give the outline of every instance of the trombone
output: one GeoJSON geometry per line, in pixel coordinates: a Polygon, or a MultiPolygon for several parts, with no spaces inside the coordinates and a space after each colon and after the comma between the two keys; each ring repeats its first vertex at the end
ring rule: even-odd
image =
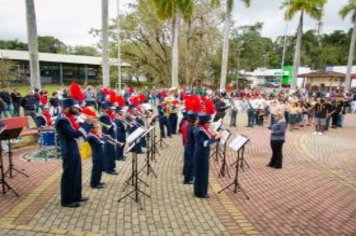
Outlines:
{"type": "Polygon", "coordinates": [[[124,146],[124,143],[118,141],[110,136],[111,135],[102,134],[103,137],[107,138],[109,143],[113,145],[118,145],[120,147],[124,146]]]}

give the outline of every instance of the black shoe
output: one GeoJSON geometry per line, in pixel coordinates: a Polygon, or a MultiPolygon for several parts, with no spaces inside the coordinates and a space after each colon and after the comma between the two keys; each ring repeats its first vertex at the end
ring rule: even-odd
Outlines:
{"type": "Polygon", "coordinates": [[[268,164],[265,166],[273,168],[274,166],[270,164],[268,164]]]}
{"type": "Polygon", "coordinates": [[[74,202],[75,203],[66,204],[62,205],[62,207],[71,208],[76,208],[80,207],[80,203],[74,202]]]}
{"type": "Polygon", "coordinates": [[[110,175],[118,175],[118,172],[114,171],[107,171],[106,173],[110,175]]]}
{"type": "Polygon", "coordinates": [[[87,197],[83,197],[77,202],[85,202],[89,200],[89,198],[87,197]]]}
{"type": "Polygon", "coordinates": [[[105,186],[99,184],[96,186],[91,187],[91,188],[96,189],[103,189],[104,187],[105,186]]]}
{"type": "Polygon", "coordinates": [[[99,184],[103,186],[105,185],[105,182],[100,182],[99,184]]]}
{"type": "Polygon", "coordinates": [[[190,185],[194,184],[194,181],[192,180],[190,181],[184,181],[183,184],[190,185]]]}

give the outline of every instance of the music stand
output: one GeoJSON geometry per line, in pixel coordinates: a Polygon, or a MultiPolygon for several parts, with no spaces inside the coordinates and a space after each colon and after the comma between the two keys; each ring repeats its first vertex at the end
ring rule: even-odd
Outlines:
{"type": "Polygon", "coordinates": [[[147,130],[138,128],[138,129],[128,136],[127,140],[129,140],[128,144],[128,148],[125,153],[132,151],[132,173],[130,177],[126,180],[126,185],[123,190],[124,191],[125,191],[127,186],[131,184],[134,187],[133,190],[126,194],[117,201],[119,202],[128,197],[132,194],[134,194],[133,198],[137,204],[138,202],[141,207],[141,209],[143,209],[140,197],[140,193],[150,198],[150,197],[151,196],[144,192],[140,189],[139,188],[139,182],[145,183],[144,184],[148,187],[149,185],[139,178],[138,163],[138,154],[134,148],[134,147],[140,143],[142,137],[143,137],[147,134],[147,130]]]}
{"type": "Polygon", "coordinates": [[[12,148],[11,139],[17,139],[22,131],[23,127],[16,127],[7,129],[5,126],[5,128],[1,134],[0,135],[0,141],[7,141],[9,149],[9,169],[5,172],[5,176],[9,173],[10,178],[13,178],[13,171],[15,171],[20,174],[21,174],[26,177],[30,177],[22,171],[15,168],[13,163],[12,156],[12,148]]]}
{"type": "Polygon", "coordinates": [[[222,163],[219,174],[218,178],[219,177],[225,177],[225,171],[230,179],[229,167],[228,169],[228,167],[226,157],[227,149],[227,145],[228,141],[231,136],[231,132],[228,130],[224,130],[222,138],[220,140],[219,145],[220,143],[223,147],[222,150],[220,150],[222,154],[219,155],[222,156],[222,163]]]}
{"type": "Polygon", "coordinates": [[[152,132],[155,128],[156,127],[152,126],[147,130],[146,140],[147,148],[146,154],[146,158],[145,160],[146,162],[144,166],[143,166],[139,172],[145,171],[148,176],[151,172],[157,179],[157,176],[151,164],[152,152],[151,134],[152,132]],[[147,169],[146,171],[144,170],[147,169]]]}
{"type": "MultiPolygon", "coordinates": [[[[19,194],[11,187],[9,183],[7,183],[5,174],[3,160],[2,154],[1,139],[0,141],[0,183],[2,187],[2,193],[5,194],[6,194],[7,189],[13,191],[16,196],[19,197],[19,194]]],[[[4,130],[4,129],[3,127],[0,131],[0,135],[4,130]]]]}
{"type": "Polygon", "coordinates": [[[240,191],[244,194],[247,200],[249,200],[249,197],[242,187],[239,181],[239,173],[240,163],[243,158],[245,150],[245,146],[250,140],[249,138],[243,135],[240,135],[230,143],[229,147],[233,149],[233,150],[237,152],[237,159],[235,167],[235,177],[233,181],[229,184],[220,190],[218,193],[219,194],[225,190],[231,188],[229,187],[234,186],[234,193],[236,193],[240,191]]]}

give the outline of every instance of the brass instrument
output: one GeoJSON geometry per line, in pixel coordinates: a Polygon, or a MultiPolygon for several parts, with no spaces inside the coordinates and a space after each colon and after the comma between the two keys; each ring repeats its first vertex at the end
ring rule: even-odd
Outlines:
{"type": "Polygon", "coordinates": [[[111,136],[104,134],[102,134],[102,136],[107,138],[109,143],[113,145],[117,145],[121,147],[125,144],[121,142],[120,142],[115,139],[114,140],[111,136]]]}
{"type": "Polygon", "coordinates": [[[91,118],[85,114],[83,113],[81,113],[78,117],[79,120],[83,122],[85,122],[89,120],[88,124],[89,123],[95,123],[95,122],[99,123],[99,124],[107,129],[109,129],[113,126],[111,125],[109,125],[102,122],[97,118],[91,118]]]}

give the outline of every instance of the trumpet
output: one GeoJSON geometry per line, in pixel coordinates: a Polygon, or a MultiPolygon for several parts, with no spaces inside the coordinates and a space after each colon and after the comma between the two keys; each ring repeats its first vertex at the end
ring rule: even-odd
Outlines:
{"type": "Polygon", "coordinates": [[[103,127],[107,129],[113,128],[111,127],[114,125],[109,125],[100,121],[101,120],[97,120],[98,123],[103,127]]]}
{"type": "Polygon", "coordinates": [[[81,113],[78,117],[78,121],[80,122],[84,122],[91,123],[98,122],[101,126],[107,128],[105,129],[110,129],[112,126],[113,125],[109,125],[102,122],[97,118],[92,118],[83,113],[81,113]]]}
{"type": "Polygon", "coordinates": [[[124,146],[124,143],[120,142],[115,139],[114,140],[111,136],[104,134],[102,134],[102,136],[107,138],[109,143],[113,145],[117,145],[121,147],[124,146]]]}

